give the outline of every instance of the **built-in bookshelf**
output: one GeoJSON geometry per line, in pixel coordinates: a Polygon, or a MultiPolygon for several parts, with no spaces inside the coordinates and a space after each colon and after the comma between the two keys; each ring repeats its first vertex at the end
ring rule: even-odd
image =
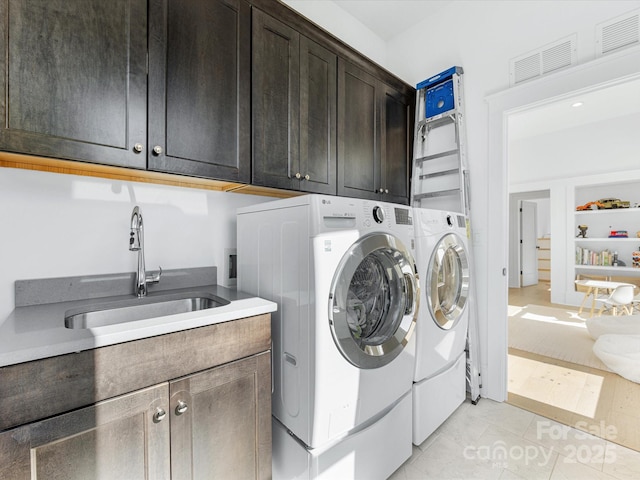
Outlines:
{"type": "Polygon", "coordinates": [[[576,199],[578,205],[604,198],[619,198],[630,202],[631,208],[619,208],[575,211],[575,235],[574,244],[576,273],[596,273],[609,276],[621,275],[626,276],[640,276],[640,268],[634,268],[634,252],[640,251],[640,212],[640,208],[635,206],[640,199],[638,183],[626,186],[593,186],[576,189],[576,199]],[[580,235],[580,225],[587,226],[585,238],[580,235]],[[627,232],[628,237],[620,236],[621,231],[627,232]],[[612,232],[617,232],[617,236],[612,236],[612,232]]]}

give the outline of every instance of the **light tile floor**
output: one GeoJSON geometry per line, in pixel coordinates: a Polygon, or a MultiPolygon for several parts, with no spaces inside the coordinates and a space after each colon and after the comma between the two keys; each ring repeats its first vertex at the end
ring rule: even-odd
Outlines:
{"type": "Polygon", "coordinates": [[[391,476],[391,480],[409,480],[488,479],[511,480],[524,479],[557,480],[573,479],[580,480],[628,480],[640,478],[640,452],[626,448],[505,403],[496,402],[481,398],[476,406],[467,401],[462,404],[447,421],[418,447],[414,446],[412,456],[391,476]]]}

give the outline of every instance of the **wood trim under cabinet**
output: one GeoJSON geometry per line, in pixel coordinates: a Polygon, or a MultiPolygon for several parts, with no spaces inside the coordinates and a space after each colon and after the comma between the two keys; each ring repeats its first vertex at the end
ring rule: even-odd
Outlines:
{"type": "Polygon", "coordinates": [[[0,167],[14,168],[66,174],[97,177],[117,180],[159,184],[222,191],[228,191],[244,186],[236,183],[175,175],[135,169],[75,161],[41,157],[5,152],[0,152],[0,167]]]}
{"type": "Polygon", "coordinates": [[[303,194],[303,193],[272,188],[241,184],[225,181],[207,179],[141,170],[75,161],[56,159],[4,152],[0,152],[0,168],[11,168],[94,177],[124,181],[157,184],[188,188],[193,188],[225,192],[231,192],[281,198],[287,198],[303,194]]]}

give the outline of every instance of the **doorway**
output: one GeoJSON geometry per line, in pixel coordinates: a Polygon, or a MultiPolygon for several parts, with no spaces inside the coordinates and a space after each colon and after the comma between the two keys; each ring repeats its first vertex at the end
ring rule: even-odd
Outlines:
{"type": "MultiPolygon", "coordinates": [[[[486,306],[486,314],[480,325],[480,336],[487,339],[486,348],[481,352],[483,368],[483,396],[498,400],[507,400],[507,370],[508,340],[507,336],[508,274],[510,268],[508,243],[509,239],[509,190],[518,191],[509,185],[508,154],[508,118],[513,114],[529,110],[535,107],[573,98],[578,93],[587,93],[618,85],[640,81],[640,49],[630,49],[624,52],[613,54],[567,69],[488,97],[488,164],[487,203],[492,206],[494,214],[487,216],[485,241],[479,251],[486,251],[486,264],[495,268],[487,268],[486,285],[492,285],[490,294],[480,289],[479,295],[486,293],[489,300],[486,306]]],[[[558,272],[552,267],[551,284],[558,272]]],[[[570,168],[570,156],[563,167],[570,168]]],[[[523,192],[535,189],[522,187],[523,192]]]]}
{"type": "MultiPolygon", "coordinates": [[[[597,421],[617,429],[617,442],[635,449],[639,446],[635,433],[640,426],[640,416],[624,419],[616,417],[616,412],[622,411],[622,406],[616,403],[616,391],[640,392],[640,386],[598,367],[593,368],[577,362],[564,360],[527,350],[513,349],[509,337],[512,333],[509,320],[509,335],[507,339],[508,352],[507,359],[509,373],[517,369],[519,378],[508,375],[508,401],[528,410],[573,426],[579,421],[589,425],[597,421]],[[516,388],[534,384],[539,379],[526,377],[528,367],[531,372],[543,370],[548,378],[554,377],[557,386],[564,377],[569,378],[575,383],[577,379],[584,379],[585,386],[572,385],[563,395],[554,390],[553,399],[543,398],[540,390],[524,393],[516,388]],[[585,394],[571,405],[565,403],[560,406],[552,404],[554,400],[569,401],[572,394],[585,394]],[[632,424],[633,428],[626,428],[632,424]]],[[[513,188],[510,171],[513,167],[510,145],[509,130],[505,128],[499,136],[508,150],[501,150],[503,155],[503,168],[509,172],[504,190],[511,192],[508,196],[508,230],[507,239],[509,247],[508,259],[509,285],[506,304],[508,311],[515,307],[521,308],[540,299],[540,285],[525,286],[522,272],[521,228],[520,205],[531,199],[526,196],[536,195],[528,191],[526,184],[520,183],[513,188]],[[522,295],[529,292],[534,300],[530,301],[522,295]],[[519,299],[514,301],[512,293],[517,290],[519,299]]],[[[577,314],[577,308],[557,305],[558,313],[552,313],[550,309],[556,307],[550,302],[541,306],[550,306],[549,310],[532,310],[520,314],[520,318],[528,316],[544,328],[551,328],[554,318],[561,327],[583,321],[577,314]]],[[[500,114],[504,123],[508,124],[510,111],[520,114],[542,105],[546,106],[554,102],[534,95],[542,95],[545,88],[532,88],[526,101],[527,94],[515,101],[511,109],[502,106],[500,114]]],[[[636,73],[630,78],[615,79],[602,83],[602,76],[584,89],[555,92],[559,100],[566,103],[578,94],[583,95],[596,91],[602,93],[610,87],[639,81],[640,74],[636,73]]],[[[573,264],[573,252],[567,251],[558,272],[550,278],[569,283],[568,266],[573,264]]],[[[569,250],[571,229],[565,224],[562,228],[561,247],[569,250]]],[[[562,215],[576,207],[568,196],[556,194],[561,189],[556,189],[554,195],[565,202],[562,215]]],[[[539,176],[530,183],[538,189],[545,183],[539,176]]],[[[546,183],[553,190],[557,178],[546,183]]],[[[573,342],[569,340],[560,345],[568,346],[573,342]]],[[[568,177],[572,172],[568,170],[562,173],[568,177]]],[[[609,160],[607,168],[615,168],[609,160]]],[[[585,343],[587,353],[592,349],[585,343]]],[[[585,162],[581,162],[581,168],[585,167],[585,162]]],[[[590,139],[586,135],[585,142],[590,139]]]]}
{"type": "Polygon", "coordinates": [[[550,283],[550,267],[549,248],[551,235],[550,214],[550,193],[548,189],[528,192],[511,193],[509,199],[509,217],[510,221],[509,240],[509,295],[511,296],[513,289],[523,289],[522,294],[526,291],[539,292],[540,288],[528,289],[523,287],[537,286],[540,282],[544,283],[541,290],[547,292],[545,302],[550,302],[550,296],[548,292],[550,283]],[[544,252],[544,259],[542,249],[544,245],[544,252]]]}

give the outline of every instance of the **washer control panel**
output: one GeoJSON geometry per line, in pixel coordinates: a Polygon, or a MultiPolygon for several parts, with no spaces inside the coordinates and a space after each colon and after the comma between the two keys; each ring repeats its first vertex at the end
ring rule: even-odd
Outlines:
{"type": "Polygon", "coordinates": [[[376,223],[380,224],[384,222],[385,217],[384,210],[378,205],[376,205],[373,209],[373,219],[374,219],[376,223]]]}

